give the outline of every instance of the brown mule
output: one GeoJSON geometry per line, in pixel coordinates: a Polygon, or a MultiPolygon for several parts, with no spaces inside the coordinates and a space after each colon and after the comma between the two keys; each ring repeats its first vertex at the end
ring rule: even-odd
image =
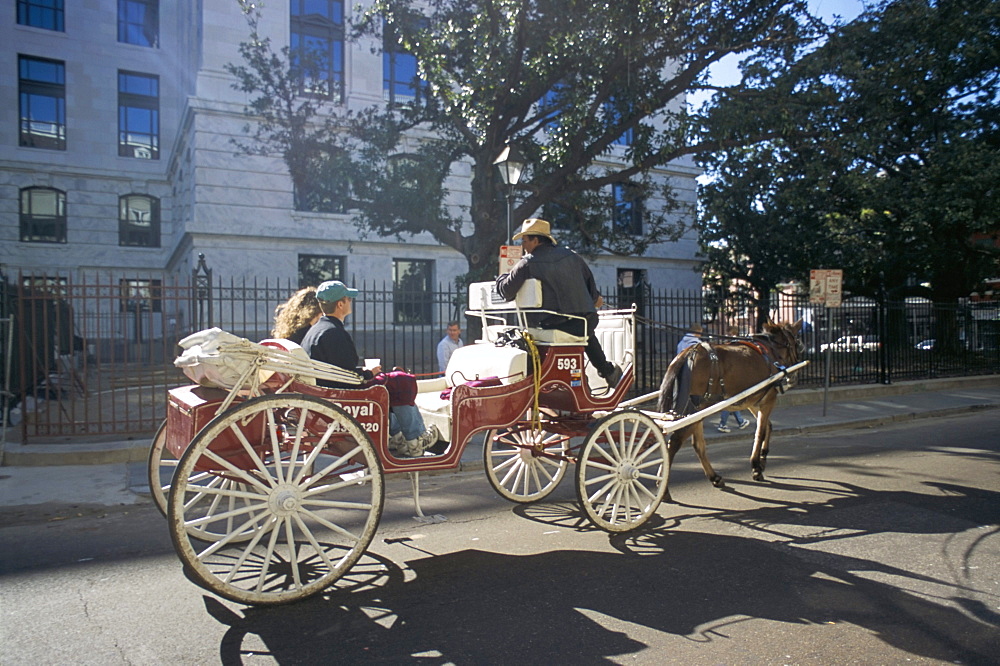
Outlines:
{"type": "MultiPolygon", "coordinates": [[[[763,333],[722,344],[699,343],[684,350],[669,365],[660,388],[657,411],[674,413],[680,416],[691,414],[737,394],[767,379],[781,370],[798,362],[803,349],[797,336],[802,320],[789,324],[766,323],[763,333]]],[[[756,416],[757,423],[751,462],[753,480],[763,481],[771,431],[770,415],[776,404],[781,381],[757,392],[731,406],[731,410],[748,409],[756,416]]],[[[668,442],[668,475],[674,456],[688,437],[693,437],[693,444],[706,476],[715,487],[722,488],[726,483],[715,471],[707,458],[703,419],[671,433],[668,442]]],[[[669,489],[664,499],[669,499],[669,489]]]]}

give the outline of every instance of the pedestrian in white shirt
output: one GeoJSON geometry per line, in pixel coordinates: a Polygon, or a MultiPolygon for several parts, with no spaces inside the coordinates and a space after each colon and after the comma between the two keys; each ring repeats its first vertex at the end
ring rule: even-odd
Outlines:
{"type": "Polygon", "coordinates": [[[679,354],[689,347],[701,342],[701,336],[704,330],[700,324],[695,323],[690,326],[688,330],[679,342],[676,349],[676,353],[679,354]]]}
{"type": "Polygon", "coordinates": [[[455,350],[464,346],[464,344],[460,336],[461,332],[460,325],[456,320],[448,323],[446,336],[441,339],[437,346],[436,352],[439,365],[439,370],[443,373],[446,369],[451,356],[455,350]]]}

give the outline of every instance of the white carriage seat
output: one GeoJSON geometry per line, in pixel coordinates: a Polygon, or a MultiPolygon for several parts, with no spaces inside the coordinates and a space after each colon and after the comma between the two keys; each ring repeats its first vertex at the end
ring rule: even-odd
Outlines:
{"type": "Polygon", "coordinates": [[[520,288],[512,301],[505,301],[498,296],[493,282],[474,283],[470,285],[469,298],[470,314],[479,314],[483,319],[483,340],[487,342],[495,342],[501,333],[512,328],[526,329],[538,344],[550,346],[573,346],[586,344],[586,336],[577,336],[563,331],[528,326],[528,315],[535,313],[557,314],[542,309],[542,285],[539,279],[528,279],[520,288]],[[501,314],[516,314],[519,326],[513,327],[506,323],[487,324],[487,320],[496,321],[502,319],[501,314]]]}
{"type": "Polygon", "coordinates": [[[451,433],[451,399],[441,399],[441,393],[449,388],[471,381],[496,376],[502,384],[509,384],[520,380],[527,376],[528,355],[525,351],[511,347],[498,347],[489,343],[478,343],[463,346],[453,352],[443,377],[417,381],[418,391],[415,401],[427,427],[437,425],[443,439],[450,441],[451,433]]]}
{"type": "MultiPolygon", "coordinates": [[[[632,311],[599,311],[600,318],[595,333],[608,360],[617,364],[624,369],[634,362],[634,335],[632,311]]],[[[588,380],[588,386],[595,390],[602,390],[606,385],[606,381],[598,375],[597,371],[588,362],[586,369],[588,380]]]]}

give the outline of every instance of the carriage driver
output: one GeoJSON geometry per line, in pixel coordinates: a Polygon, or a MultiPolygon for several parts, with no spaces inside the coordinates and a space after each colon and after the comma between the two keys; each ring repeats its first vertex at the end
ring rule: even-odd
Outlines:
{"type": "MultiPolygon", "coordinates": [[[[353,299],[358,295],[358,290],[350,288],[340,281],[327,281],[319,285],[316,294],[323,317],[309,328],[302,341],[302,346],[311,359],[327,363],[361,374],[368,383],[385,383],[390,394],[390,449],[406,457],[419,457],[438,441],[439,433],[435,425],[425,431],[423,419],[413,401],[416,391],[415,378],[407,372],[395,372],[381,375],[381,366],[376,366],[370,370],[358,368],[359,358],[353,340],[344,325],[344,319],[353,312],[353,299]]],[[[335,388],[352,388],[356,387],[319,379],[319,385],[335,388]]]]}
{"type": "Polygon", "coordinates": [[[596,309],[603,305],[603,298],[599,292],[588,264],[572,250],[560,246],[552,235],[549,221],[532,218],[524,220],[521,230],[513,236],[513,240],[521,240],[523,256],[510,272],[499,276],[496,281],[496,290],[504,300],[513,300],[521,286],[530,278],[539,279],[542,285],[542,309],[586,318],[586,324],[581,320],[558,315],[546,314],[536,315],[530,323],[541,328],[562,330],[572,335],[582,336],[586,326],[587,335],[586,355],[601,377],[607,381],[609,387],[616,386],[624,373],[617,364],[608,361],[595,332],[599,319],[596,309]]]}

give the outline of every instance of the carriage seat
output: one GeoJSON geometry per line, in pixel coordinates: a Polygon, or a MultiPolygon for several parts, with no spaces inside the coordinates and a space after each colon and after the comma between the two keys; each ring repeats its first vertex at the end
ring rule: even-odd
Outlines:
{"type": "Polygon", "coordinates": [[[489,343],[478,343],[464,346],[453,352],[443,377],[417,381],[418,391],[415,402],[422,415],[426,426],[437,425],[443,439],[450,441],[451,433],[451,405],[450,396],[446,399],[441,398],[442,392],[461,384],[494,376],[503,384],[510,384],[526,377],[528,356],[525,351],[511,347],[498,347],[489,343]]]}
{"type": "Polygon", "coordinates": [[[499,334],[512,328],[518,328],[529,332],[536,343],[551,346],[570,346],[587,345],[587,336],[577,336],[556,329],[544,329],[527,325],[527,315],[540,313],[559,314],[542,309],[542,285],[539,279],[528,279],[519,290],[512,301],[504,301],[496,292],[495,283],[491,282],[474,283],[470,285],[469,298],[470,311],[466,314],[478,314],[483,317],[484,321],[488,318],[495,320],[504,314],[516,314],[519,325],[515,327],[505,324],[483,325],[483,341],[488,342],[495,342],[499,334]]]}

